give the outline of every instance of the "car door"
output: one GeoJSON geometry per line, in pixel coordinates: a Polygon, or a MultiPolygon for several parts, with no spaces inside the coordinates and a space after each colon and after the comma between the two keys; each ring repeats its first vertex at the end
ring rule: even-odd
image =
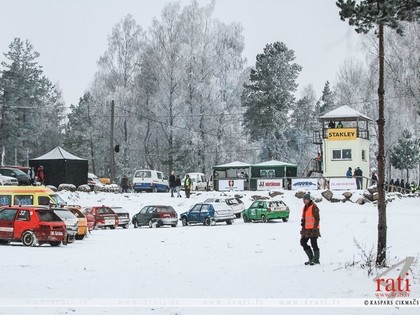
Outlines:
{"type": "Polygon", "coordinates": [[[142,220],[142,216],[144,215],[148,208],[148,206],[145,207],[144,207],[135,215],[135,219],[136,219],[138,225],[141,225],[142,220]]]}
{"type": "Polygon", "coordinates": [[[156,210],[156,207],[150,206],[149,206],[145,212],[143,216],[142,214],[142,219],[141,224],[144,225],[148,225],[149,221],[152,217],[156,210]]]}
{"type": "Polygon", "coordinates": [[[189,211],[188,216],[188,221],[191,222],[200,222],[200,210],[202,205],[201,204],[197,204],[189,211]]]}
{"type": "Polygon", "coordinates": [[[258,209],[259,201],[254,201],[248,210],[248,215],[249,219],[251,219],[253,220],[257,218],[257,213],[258,209]]]}
{"type": "Polygon", "coordinates": [[[15,209],[4,209],[0,211],[0,239],[9,239],[7,240],[13,239],[14,225],[14,221],[16,216],[17,210],[15,209]]]}
{"type": "Polygon", "coordinates": [[[207,204],[203,204],[201,207],[200,212],[199,222],[204,222],[205,219],[210,216],[211,205],[207,204]]]}
{"type": "Polygon", "coordinates": [[[257,211],[257,218],[261,218],[261,215],[265,214],[266,210],[266,205],[265,207],[266,202],[262,201],[259,201],[257,211]]]}
{"type": "Polygon", "coordinates": [[[31,219],[29,210],[25,210],[19,209],[17,212],[16,218],[14,222],[14,239],[16,239],[20,238],[23,232],[27,229],[32,227],[30,223],[31,219]]]}

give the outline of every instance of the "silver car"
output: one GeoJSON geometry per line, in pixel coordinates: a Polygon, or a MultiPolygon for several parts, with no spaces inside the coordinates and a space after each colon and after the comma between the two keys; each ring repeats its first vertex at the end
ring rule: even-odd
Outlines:
{"type": "Polygon", "coordinates": [[[122,207],[111,207],[112,210],[117,214],[119,223],[118,226],[122,227],[125,229],[129,228],[130,218],[129,212],[122,207]]]}
{"type": "Polygon", "coordinates": [[[52,209],[57,216],[66,224],[67,234],[67,243],[73,243],[75,240],[75,236],[78,230],[78,219],[70,210],[62,208],[58,208],[60,209],[52,209]]]}

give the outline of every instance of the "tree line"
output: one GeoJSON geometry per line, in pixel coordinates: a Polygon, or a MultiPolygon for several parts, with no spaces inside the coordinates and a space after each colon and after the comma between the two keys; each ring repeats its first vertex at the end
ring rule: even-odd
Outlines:
{"type": "MultiPolygon", "coordinates": [[[[195,0],[185,6],[174,3],[166,5],[159,18],[155,18],[146,31],[129,14],[113,27],[108,39],[108,47],[99,58],[94,78],[77,104],[71,104],[66,113],[61,91],[46,78],[37,60],[39,54],[28,40],[14,39],[5,55],[0,74],[0,146],[5,149],[4,164],[14,164],[14,150],[18,147],[17,162],[25,165],[27,149],[31,158],[44,153],[60,144],[74,154],[88,159],[91,171],[103,176],[109,176],[111,100],[115,101],[115,120],[114,141],[121,149],[115,156],[117,176],[129,175],[137,168],[160,169],[167,172],[174,169],[180,173],[195,171],[209,173],[211,166],[236,160],[255,162],[272,159],[295,163],[303,171],[310,159],[316,157],[317,149],[312,143],[312,132],[319,129],[318,116],[342,105],[347,105],[373,118],[377,119],[377,63],[378,47],[373,32],[363,36],[363,46],[367,61],[346,60],[338,71],[336,78],[328,78],[319,97],[311,85],[301,87],[299,96],[296,82],[302,68],[295,60],[294,51],[281,41],[267,44],[257,56],[253,65],[249,68],[243,55],[244,39],[241,25],[237,23],[223,23],[214,17],[214,4],[200,6],[195,0]]],[[[398,150],[398,140],[409,137],[418,148],[420,104],[420,29],[417,23],[404,23],[404,37],[390,31],[385,38],[386,60],[385,82],[387,106],[385,112],[387,127],[385,131],[387,178],[402,177],[398,170],[405,170],[404,176],[418,177],[419,160],[413,154],[414,150],[398,150]]],[[[376,166],[377,141],[372,141],[371,155],[372,167],[376,166]]],[[[377,127],[371,123],[373,139],[377,136],[377,127]]]]}

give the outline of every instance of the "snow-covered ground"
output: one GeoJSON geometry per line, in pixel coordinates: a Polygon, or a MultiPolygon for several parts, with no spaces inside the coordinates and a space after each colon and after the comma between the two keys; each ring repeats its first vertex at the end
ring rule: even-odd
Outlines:
{"type": "MultiPolygon", "coordinates": [[[[377,210],[374,204],[359,205],[351,202],[330,203],[324,199],[318,204],[321,211],[321,266],[304,266],[305,255],[299,243],[302,200],[295,198],[293,192],[286,192],[281,196],[291,209],[290,222],[253,223],[247,224],[238,219],[233,225],[171,227],[109,230],[94,230],[88,239],[56,248],[48,246],[27,248],[17,244],[0,247],[0,314],[262,314],[355,314],[419,314],[420,306],[413,308],[378,307],[374,308],[358,307],[325,307],[325,303],[345,303],[354,299],[378,300],[375,296],[376,285],[365,269],[347,266],[361,260],[361,250],[356,247],[355,240],[368,251],[376,246],[377,224],[377,210]],[[300,307],[268,307],[268,303],[277,303],[311,303],[300,307]],[[218,303],[245,304],[259,303],[260,307],[214,306],[218,303]],[[175,303],[183,304],[176,308],[175,303]]],[[[417,258],[410,271],[411,298],[420,299],[419,236],[420,198],[397,198],[388,204],[388,256],[390,265],[410,256],[417,258]]],[[[171,198],[169,193],[116,194],[112,193],[77,193],[63,192],[62,197],[70,204],[124,206],[134,215],[146,204],[170,204],[180,213],[187,210],[195,203],[221,193],[213,192],[194,195],[190,198],[171,198]]],[[[251,195],[267,195],[267,191],[242,193],[246,207],[252,203],[251,195]]],[[[314,192],[314,197],[321,197],[320,192],[314,192]]],[[[357,200],[358,192],[351,200],[357,200]]],[[[335,192],[336,197],[342,192],[335,192]]]]}

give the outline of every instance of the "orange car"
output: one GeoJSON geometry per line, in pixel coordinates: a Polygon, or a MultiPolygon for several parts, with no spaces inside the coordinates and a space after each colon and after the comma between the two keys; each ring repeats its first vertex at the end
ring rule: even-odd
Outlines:
{"type": "Polygon", "coordinates": [[[85,215],[76,207],[68,207],[68,208],[78,219],[78,229],[75,237],[77,241],[78,240],[83,240],[84,238],[88,233],[88,221],[85,215]]]}

